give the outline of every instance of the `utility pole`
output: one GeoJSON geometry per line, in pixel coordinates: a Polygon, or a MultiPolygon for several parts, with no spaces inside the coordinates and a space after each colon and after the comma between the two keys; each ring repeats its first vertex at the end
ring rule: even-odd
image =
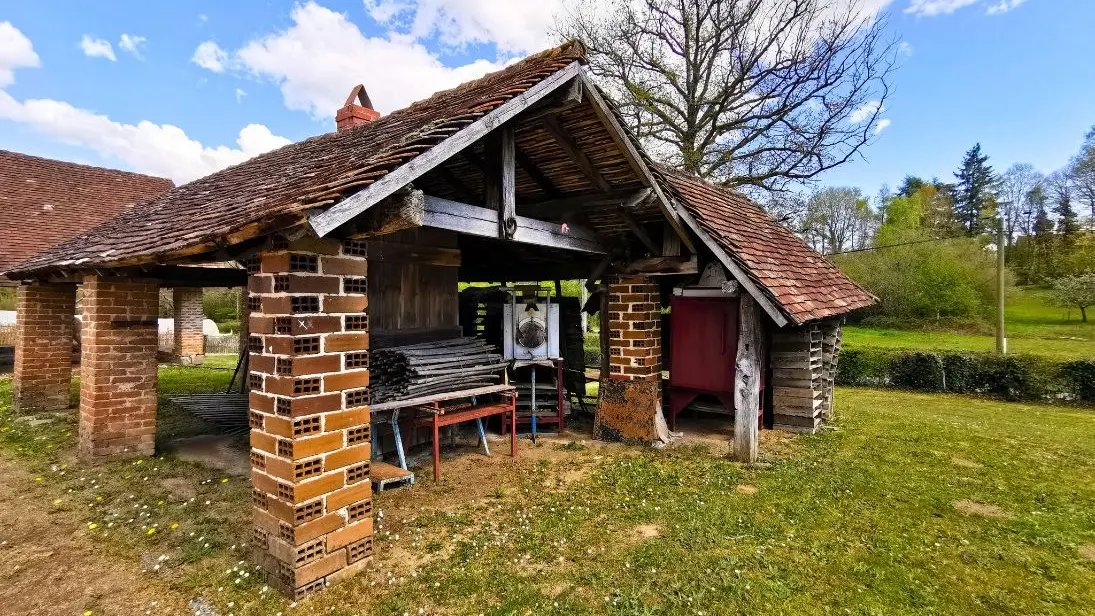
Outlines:
{"type": "MultiPolygon", "coordinates": [[[[996,336],[996,349],[999,354],[1007,354],[1007,339],[1005,333],[1005,229],[1004,219],[1001,214],[997,219],[998,225],[997,242],[997,313],[996,336]]],[[[1006,205],[1000,202],[999,206],[1006,205]]]]}

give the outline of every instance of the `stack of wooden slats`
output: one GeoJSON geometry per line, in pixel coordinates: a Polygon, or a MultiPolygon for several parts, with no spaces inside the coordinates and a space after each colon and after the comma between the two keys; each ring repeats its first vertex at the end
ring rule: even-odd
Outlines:
{"type": "Polygon", "coordinates": [[[822,365],[823,381],[822,416],[823,420],[829,420],[832,414],[833,400],[837,365],[842,343],[842,328],[839,320],[822,324],[822,365]]]}
{"type": "Polygon", "coordinates": [[[772,352],[771,356],[773,371],[772,379],[775,428],[803,432],[815,432],[823,418],[825,384],[823,338],[821,326],[813,324],[791,330],[775,332],[772,337],[772,352]]]}
{"type": "Polygon", "coordinates": [[[370,381],[371,399],[375,403],[422,397],[433,394],[485,386],[499,383],[507,364],[497,352],[497,348],[479,339],[463,337],[454,339],[403,346],[377,349],[372,352],[370,381]]]}

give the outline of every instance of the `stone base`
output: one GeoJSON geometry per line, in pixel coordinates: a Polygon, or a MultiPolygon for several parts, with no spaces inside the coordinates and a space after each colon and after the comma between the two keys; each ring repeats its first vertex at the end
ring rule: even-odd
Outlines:
{"type": "Polygon", "coordinates": [[[614,379],[609,379],[601,385],[598,407],[594,427],[594,437],[603,440],[648,444],[661,439],[658,428],[662,398],[661,381],[633,381],[614,379]]]}

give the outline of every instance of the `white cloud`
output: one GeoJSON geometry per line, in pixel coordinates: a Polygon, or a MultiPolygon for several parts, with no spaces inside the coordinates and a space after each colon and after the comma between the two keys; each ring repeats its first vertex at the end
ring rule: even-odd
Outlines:
{"type": "Polygon", "coordinates": [[[40,63],[39,57],[33,49],[32,42],[8,21],[0,22],[0,87],[8,86],[14,82],[14,69],[26,67],[37,67],[40,63]]]}
{"type": "Polygon", "coordinates": [[[914,53],[914,47],[909,43],[905,41],[901,41],[898,45],[897,49],[898,53],[906,57],[911,57],[914,53]]]}
{"type": "MultiPolygon", "coordinates": [[[[18,123],[57,140],[93,150],[105,158],[120,161],[127,168],[147,174],[170,177],[177,183],[184,183],[289,143],[288,139],[275,135],[265,125],[251,124],[239,131],[235,147],[221,146],[209,147],[191,138],[179,127],[169,124],[158,124],[145,120],[133,125],[113,121],[109,117],[76,107],[66,102],[49,99],[29,99],[20,102],[0,88],[0,119],[18,123]]],[[[29,40],[9,23],[0,21],[0,87],[14,83],[13,68],[38,66],[38,59],[29,40]]]]}
{"type": "Polygon", "coordinates": [[[854,124],[858,124],[868,120],[884,110],[884,105],[879,100],[872,100],[865,103],[851,113],[848,119],[849,123],[854,124]]]}
{"type": "Polygon", "coordinates": [[[879,120],[875,127],[874,134],[876,136],[883,132],[887,128],[892,124],[892,120],[884,118],[879,120]]]}
{"type": "Polygon", "coordinates": [[[228,57],[227,53],[213,41],[205,41],[197,47],[191,59],[191,61],[208,70],[219,73],[225,70],[228,57]]]}
{"type": "Polygon", "coordinates": [[[119,43],[120,48],[130,53],[139,59],[143,59],[141,51],[142,47],[147,43],[147,37],[123,33],[120,38],[119,43]]]}
{"type": "Polygon", "coordinates": [[[1026,2],[1026,0],[1000,0],[1000,2],[989,6],[986,11],[986,15],[996,15],[1006,13],[1017,8],[1026,2]]]}
{"type": "Polygon", "coordinates": [[[286,105],[289,109],[304,111],[316,118],[330,118],[341,105],[352,86],[363,82],[379,111],[387,112],[502,67],[505,63],[480,60],[456,67],[446,66],[424,46],[406,36],[367,37],[344,15],[310,2],[295,7],[290,14],[294,24],[285,31],[275,32],[250,42],[234,52],[216,57],[217,61],[206,66],[199,58],[202,47],[195,54],[195,62],[216,72],[228,67],[245,71],[254,77],[271,80],[280,87],[286,105]]]}
{"type": "Polygon", "coordinates": [[[100,57],[108,59],[112,61],[116,61],[116,57],[112,46],[110,42],[103,39],[95,38],[86,34],[81,38],[80,46],[86,56],[91,57],[100,57]]]}
{"type": "Polygon", "coordinates": [[[237,103],[241,103],[243,98],[247,95],[247,92],[240,88],[235,88],[235,95],[237,103]]]}
{"type": "Polygon", "coordinates": [[[364,0],[365,8],[376,21],[399,28],[417,40],[435,35],[446,45],[459,46],[471,43],[495,43],[501,52],[531,53],[552,46],[552,40],[549,33],[565,4],[564,0],[547,0],[498,2],[494,0],[364,0]]]}
{"type": "Polygon", "coordinates": [[[288,139],[274,135],[265,125],[251,124],[241,130],[236,141],[237,148],[224,146],[208,147],[187,136],[181,128],[170,124],[158,124],[145,120],[134,125],[117,122],[105,116],[75,107],[66,102],[47,99],[31,99],[20,102],[0,90],[0,117],[28,126],[41,133],[63,142],[91,149],[106,158],[121,161],[127,168],[147,174],[169,177],[178,183],[184,183],[289,143],[288,139]]]}
{"type": "Polygon", "coordinates": [[[903,12],[921,16],[933,16],[952,13],[967,6],[978,3],[981,0],[911,0],[909,5],[903,12]]]}

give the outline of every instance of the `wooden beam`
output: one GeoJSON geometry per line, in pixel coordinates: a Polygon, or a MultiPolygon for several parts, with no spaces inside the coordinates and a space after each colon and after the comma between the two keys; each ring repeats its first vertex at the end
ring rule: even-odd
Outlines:
{"type": "Polygon", "coordinates": [[[617,214],[625,223],[632,232],[646,247],[652,255],[659,256],[661,252],[659,247],[652,239],[644,228],[634,218],[625,208],[622,207],[617,209],[617,214]]]}
{"type": "Polygon", "coordinates": [[[735,408],[734,419],[735,426],[733,448],[734,460],[751,464],[757,460],[759,437],[759,420],[761,384],[763,373],[763,337],[762,324],[754,302],[750,296],[743,296],[739,303],[739,332],[737,353],[735,363],[734,403],[735,408]]]}
{"type": "Polygon", "coordinates": [[[575,260],[564,263],[522,263],[515,260],[512,264],[485,263],[466,254],[464,264],[460,267],[458,277],[460,282],[497,282],[501,280],[552,280],[556,279],[569,280],[586,275],[594,267],[595,263],[583,260],[575,260]]]}
{"type": "Polygon", "coordinates": [[[636,260],[623,264],[618,268],[621,273],[630,274],[661,275],[675,275],[684,274],[693,275],[699,273],[697,256],[693,254],[690,258],[682,258],[678,256],[662,256],[636,260]]]}
{"type": "Polygon", "coordinates": [[[637,191],[621,204],[621,207],[628,210],[637,208],[646,203],[652,198],[653,192],[652,188],[645,188],[637,191]]]}
{"type": "Polygon", "coordinates": [[[317,235],[324,236],[408,183],[437,166],[550,94],[582,72],[582,64],[574,62],[498,107],[415,158],[398,167],[372,184],[337,203],[326,210],[310,217],[309,223],[317,235]]]}
{"type": "Polygon", "coordinates": [[[461,263],[461,250],[453,248],[447,248],[370,239],[366,244],[367,258],[371,261],[380,261],[423,264],[450,267],[459,267],[461,263]]]}
{"type": "Polygon", "coordinates": [[[592,164],[578,145],[565,130],[559,121],[556,115],[546,115],[542,120],[542,124],[556,142],[581,170],[593,185],[602,192],[609,192],[612,188],[592,164]]]}
{"type": "Polygon", "coordinates": [[[612,259],[612,255],[606,255],[602,260],[590,274],[588,277],[585,285],[587,289],[591,293],[595,291],[598,285],[598,280],[602,279],[610,266],[612,259]]]}
{"type": "Polygon", "coordinates": [[[566,111],[583,102],[584,98],[584,85],[582,80],[576,78],[571,81],[562,95],[550,101],[543,101],[537,106],[526,111],[517,121],[522,125],[531,125],[545,116],[552,115],[566,111]]]}
{"type": "Polygon", "coordinates": [[[590,104],[614,140],[620,146],[621,151],[643,183],[653,189],[657,197],[660,208],[674,230],[691,252],[696,252],[695,246],[686,231],[679,216],[655,179],[639,152],[622,127],[594,84],[584,72],[579,74],[590,104]]]}
{"type": "Polygon", "coordinates": [[[585,206],[612,205],[621,203],[633,195],[635,191],[625,190],[614,190],[607,193],[601,193],[576,196],[569,196],[555,199],[523,203],[519,203],[517,208],[531,216],[539,216],[561,212],[574,211],[585,206]]]}
{"type": "Polygon", "coordinates": [[[775,323],[777,327],[782,327],[788,324],[789,320],[780,307],[776,306],[752,280],[744,270],[729,255],[693,218],[686,208],[673,206],[677,209],[680,218],[715,256],[719,261],[747,292],[764,310],[775,323]]]}
{"type": "Polygon", "coordinates": [[[244,287],[247,283],[247,273],[244,269],[232,267],[214,267],[159,265],[153,265],[136,268],[124,268],[112,271],[107,271],[108,276],[127,279],[137,278],[158,280],[160,286],[169,288],[230,287],[244,287]]]}
{"type": "Polygon", "coordinates": [[[357,238],[386,235],[408,229],[416,228],[422,225],[424,194],[409,184],[405,189],[396,192],[366,212],[344,228],[357,238]]]}
{"type": "MultiPolygon", "coordinates": [[[[483,237],[498,238],[498,211],[428,195],[425,199],[424,225],[483,237]]],[[[512,240],[516,242],[596,254],[606,254],[606,250],[600,243],[593,232],[581,226],[570,226],[565,233],[558,224],[515,215],[516,227],[512,240]]]]}
{"type": "Polygon", "coordinates": [[[552,198],[561,198],[563,194],[548,177],[544,174],[530,157],[518,147],[515,151],[516,163],[534,182],[543,192],[552,198]]]}

